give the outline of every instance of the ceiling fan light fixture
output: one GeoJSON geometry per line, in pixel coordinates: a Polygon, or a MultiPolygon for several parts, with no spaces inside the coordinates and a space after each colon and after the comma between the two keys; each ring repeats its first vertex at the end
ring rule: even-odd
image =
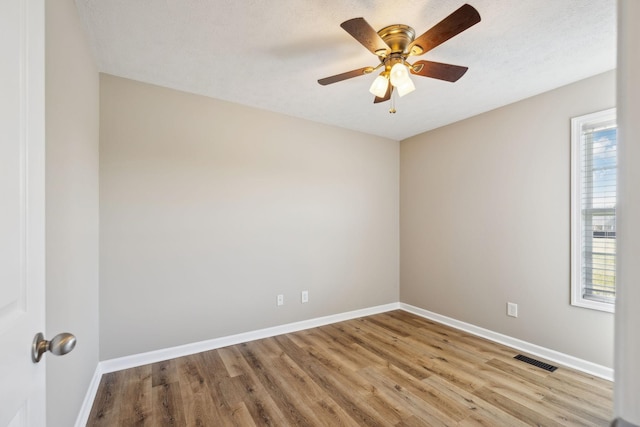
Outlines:
{"type": "Polygon", "coordinates": [[[386,77],[380,74],[373,82],[369,90],[372,94],[380,98],[384,97],[387,91],[388,85],[388,81],[386,77]]]}
{"type": "Polygon", "coordinates": [[[392,66],[390,72],[390,78],[391,84],[397,88],[405,84],[409,81],[410,82],[408,67],[401,62],[398,62],[392,66]]]}
{"type": "Polygon", "coordinates": [[[412,92],[415,90],[415,86],[411,79],[407,77],[406,81],[401,84],[402,85],[396,86],[395,86],[397,90],[400,97],[402,97],[407,94],[412,92]]]}

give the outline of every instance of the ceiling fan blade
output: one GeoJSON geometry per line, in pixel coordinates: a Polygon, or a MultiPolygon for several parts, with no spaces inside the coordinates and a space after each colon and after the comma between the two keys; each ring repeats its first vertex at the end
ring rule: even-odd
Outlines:
{"type": "Polygon", "coordinates": [[[385,93],[384,97],[378,97],[376,96],[374,100],[374,104],[387,101],[388,100],[391,98],[391,94],[393,90],[393,87],[390,82],[388,83],[386,94],[385,93]]]}
{"type": "Polygon", "coordinates": [[[413,41],[408,48],[411,55],[421,55],[436,47],[446,41],[469,28],[479,22],[481,18],[477,10],[469,4],[465,4],[413,41]]]}
{"type": "Polygon", "coordinates": [[[364,67],[362,68],[346,72],[332,76],[324,78],[318,80],[318,83],[322,85],[327,85],[342,81],[348,79],[370,73],[374,69],[371,67],[364,67]]]}
{"type": "Polygon", "coordinates": [[[386,56],[390,53],[391,49],[378,34],[377,31],[370,26],[365,19],[360,17],[361,18],[354,18],[346,21],[341,24],[341,27],[370,51],[376,55],[381,56],[386,56]]]}
{"type": "Polygon", "coordinates": [[[449,64],[422,60],[414,63],[412,67],[409,67],[411,73],[417,75],[423,76],[451,82],[455,82],[465,74],[469,67],[460,66],[449,64]]]}

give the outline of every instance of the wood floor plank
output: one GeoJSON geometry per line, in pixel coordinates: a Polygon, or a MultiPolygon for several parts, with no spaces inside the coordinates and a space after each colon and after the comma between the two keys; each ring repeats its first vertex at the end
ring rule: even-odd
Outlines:
{"type": "Polygon", "coordinates": [[[478,368],[475,375],[484,380],[485,384],[503,388],[517,390],[519,394],[523,394],[531,401],[541,401],[549,391],[548,387],[538,382],[530,382],[523,378],[517,375],[511,375],[515,371],[509,370],[502,370],[494,366],[488,364],[484,364],[478,368]]]}
{"type": "Polygon", "coordinates": [[[550,418],[545,414],[532,409],[527,405],[522,404],[496,391],[492,388],[487,387],[483,387],[474,391],[473,394],[487,402],[495,406],[530,425],[550,427],[560,427],[564,425],[550,418]]]}
{"type": "Polygon", "coordinates": [[[89,419],[92,426],[100,427],[113,425],[114,421],[119,420],[119,413],[120,409],[123,404],[121,401],[121,392],[125,385],[125,371],[106,373],[102,376],[89,419]]]}
{"type": "Polygon", "coordinates": [[[243,409],[241,405],[243,397],[235,391],[238,390],[233,386],[230,380],[231,377],[218,351],[208,351],[200,353],[200,368],[204,371],[205,382],[220,415],[220,425],[225,425],[236,426],[243,421],[246,411],[246,405],[243,409]]]}
{"type": "Polygon", "coordinates": [[[176,368],[174,360],[167,360],[152,364],[152,386],[155,387],[161,385],[167,384],[174,383],[178,382],[178,377],[176,368]]]}
{"type": "Polygon", "coordinates": [[[549,396],[542,399],[542,404],[548,409],[550,413],[556,413],[559,418],[567,420],[567,425],[588,425],[609,426],[611,417],[614,414],[603,414],[593,410],[587,406],[580,406],[564,399],[558,399],[553,396],[549,396]]]}
{"type": "Polygon", "coordinates": [[[559,391],[573,394],[583,396],[590,401],[595,402],[602,406],[609,406],[613,383],[600,378],[587,376],[586,374],[568,368],[564,368],[556,371],[553,376],[548,377],[548,381],[550,385],[559,391]]]}
{"type": "Polygon", "coordinates": [[[187,426],[208,426],[214,419],[217,425],[220,425],[220,417],[213,408],[214,403],[209,395],[202,393],[192,393],[194,394],[182,395],[183,405],[183,410],[187,426]]]}
{"type": "Polygon", "coordinates": [[[175,426],[177,427],[186,425],[185,415],[183,411],[183,407],[182,396],[178,382],[170,383],[164,383],[152,387],[153,415],[153,426],[175,426]]]}
{"type": "Polygon", "coordinates": [[[412,416],[399,422],[394,425],[396,427],[426,427],[439,426],[439,424],[432,424],[416,416],[412,416]]]}
{"type": "Polygon", "coordinates": [[[245,375],[242,375],[231,378],[232,383],[237,389],[239,393],[244,394],[243,402],[256,425],[263,426],[278,426],[287,425],[286,418],[262,385],[251,376],[245,375]]]}
{"type": "Polygon", "coordinates": [[[320,349],[330,358],[336,359],[340,361],[341,365],[354,371],[356,371],[361,368],[363,363],[373,363],[372,360],[382,363],[386,363],[385,361],[365,350],[360,352],[354,351],[356,346],[347,340],[341,342],[336,338],[336,334],[332,335],[319,330],[311,334],[307,335],[307,340],[314,349],[320,349]],[[363,355],[367,358],[363,360],[363,355]]]}
{"type": "Polygon", "coordinates": [[[346,425],[357,425],[331,398],[327,397],[323,389],[316,384],[299,365],[294,362],[287,354],[281,353],[279,357],[272,359],[272,366],[279,375],[279,379],[280,383],[283,388],[290,388],[295,397],[294,402],[296,405],[307,406],[312,413],[311,418],[321,424],[329,426],[346,425]]]}
{"type": "Polygon", "coordinates": [[[316,402],[323,414],[322,418],[318,418],[316,425],[330,427],[356,427],[362,425],[355,420],[332,399],[325,398],[316,402]]]}
{"type": "MultiPolygon", "coordinates": [[[[285,417],[268,392],[255,374],[252,368],[244,357],[241,351],[242,344],[225,348],[228,359],[233,360],[233,376],[230,377],[230,384],[227,384],[224,393],[228,402],[239,402],[244,404],[243,413],[248,412],[256,425],[285,425],[285,417]]],[[[223,386],[221,383],[220,387],[221,391],[223,386]]]]}
{"type": "Polygon", "coordinates": [[[213,394],[209,388],[205,377],[206,371],[202,368],[201,353],[195,355],[182,357],[175,359],[180,380],[180,386],[182,397],[183,405],[185,409],[185,418],[188,425],[203,426],[207,425],[208,420],[216,420],[218,425],[230,425],[226,421],[226,417],[218,409],[218,404],[214,399],[213,394]]]}
{"type": "MultiPolygon", "coordinates": [[[[321,329],[314,334],[320,337],[326,336],[328,341],[332,343],[330,349],[338,353],[350,355],[346,358],[348,363],[353,362],[359,369],[362,364],[377,365],[384,365],[388,364],[388,360],[366,349],[354,342],[347,336],[338,330],[333,328],[318,328],[321,329]]],[[[313,347],[320,347],[321,344],[311,341],[313,347]]]]}
{"type": "Polygon", "coordinates": [[[561,426],[609,426],[612,413],[612,383],[562,366],[552,373],[514,359],[516,350],[400,310],[384,313],[204,352],[104,375],[101,381],[87,426],[365,426],[500,426],[519,427],[527,425],[561,426]]]}
{"type": "Polygon", "coordinates": [[[255,341],[241,346],[241,352],[253,370],[258,379],[267,390],[269,394],[280,409],[285,417],[289,425],[310,425],[313,418],[313,414],[294,391],[295,389],[288,387],[283,387],[281,380],[277,372],[270,368],[271,360],[270,353],[263,348],[264,342],[255,341]]]}
{"type": "Polygon", "coordinates": [[[434,375],[422,381],[425,387],[436,389],[449,399],[462,405],[467,407],[467,417],[458,424],[462,426],[500,426],[519,427],[526,426],[526,423],[481,399],[477,396],[460,388],[441,377],[434,375]]]}
{"type": "Polygon", "coordinates": [[[415,332],[410,336],[418,340],[422,339],[427,342],[438,342],[466,350],[470,353],[476,353],[477,355],[488,359],[501,356],[512,357],[518,354],[516,350],[471,334],[443,325],[428,319],[421,318],[401,310],[391,311],[382,314],[416,326],[415,332]]]}
{"type": "Polygon", "coordinates": [[[128,403],[126,407],[120,409],[120,416],[119,425],[142,426],[150,426],[153,424],[152,385],[152,369],[150,364],[145,366],[134,368],[127,371],[127,375],[123,389],[122,396],[123,401],[128,403]]]}
{"type": "Polygon", "coordinates": [[[245,403],[241,402],[230,408],[232,418],[234,421],[234,425],[240,427],[252,427],[257,425],[254,420],[245,403]]]}
{"type": "MultiPolygon", "coordinates": [[[[520,383],[522,389],[538,394],[542,398],[548,401],[561,402],[567,409],[574,408],[591,414],[597,417],[610,417],[610,400],[603,397],[597,393],[593,393],[594,387],[585,390],[582,385],[556,380],[556,374],[564,371],[568,368],[561,368],[553,373],[548,373],[542,377],[536,375],[532,375],[529,368],[524,369],[508,361],[493,359],[486,364],[482,372],[486,375],[489,366],[500,370],[490,377],[494,380],[502,382],[509,380],[520,383]]],[[[526,366],[527,364],[519,363],[526,366]]]]}
{"type": "Polygon", "coordinates": [[[230,377],[234,377],[242,374],[242,370],[238,367],[241,363],[242,356],[239,354],[233,352],[233,347],[226,347],[217,350],[221,358],[230,377]]]}
{"type": "Polygon", "coordinates": [[[334,401],[352,418],[361,425],[374,426],[385,426],[384,419],[380,418],[379,414],[371,409],[362,397],[360,392],[355,392],[351,385],[347,385],[343,379],[333,371],[320,362],[318,358],[311,355],[307,349],[302,349],[298,347],[286,336],[279,336],[274,338],[287,354],[302,367],[313,380],[318,385],[326,392],[328,397],[334,401]]]}
{"type": "Polygon", "coordinates": [[[415,417],[432,426],[444,426],[455,425],[466,416],[462,411],[455,412],[450,406],[448,401],[444,401],[435,393],[431,390],[421,389],[419,394],[415,394],[406,387],[400,385],[387,375],[381,374],[378,369],[372,368],[362,369],[360,374],[374,384],[402,409],[402,418],[399,422],[403,420],[415,417]]]}
{"type": "Polygon", "coordinates": [[[358,325],[349,324],[349,322],[343,322],[342,324],[336,325],[330,325],[352,339],[356,343],[367,350],[392,364],[399,367],[412,375],[419,380],[427,377],[429,373],[415,358],[409,359],[406,358],[407,354],[403,355],[399,354],[396,348],[391,344],[385,341],[378,341],[372,340],[372,336],[362,331],[358,325]]]}

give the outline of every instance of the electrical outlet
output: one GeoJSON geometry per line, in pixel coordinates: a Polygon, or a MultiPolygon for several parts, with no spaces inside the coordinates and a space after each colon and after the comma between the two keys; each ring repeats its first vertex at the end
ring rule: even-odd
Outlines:
{"type": "Polygon", "coordinates": [[[518,305],[515,303],[508,302],[507,305],[507,315],[513,317],[518,317],[518,305]]]}
{"type": "Polygon", "coordinates": [[[301,303],[307,303],[309,300],[309,294],[307,290],[301,292],[301,303]]]}
{"type": "Polygon", "coordinates": [[[277,294],[277,306],[281,306],[284,305],[284,296],[283,294],[279,294],[278,296],[277,294]]]}

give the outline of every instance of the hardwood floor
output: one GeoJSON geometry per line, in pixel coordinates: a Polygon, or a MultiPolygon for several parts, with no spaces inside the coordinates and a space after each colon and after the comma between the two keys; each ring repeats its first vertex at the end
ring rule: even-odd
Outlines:
{"type": "Polygon", "coordinates": [[[401,311],[400,310],[232,346],[104,375],[89,419],[89,426],[409,426],[524,426],[609,425],[612,415],[612,383],[563,367],[552,373],[513,358],[518,351],[401,311]]]}

